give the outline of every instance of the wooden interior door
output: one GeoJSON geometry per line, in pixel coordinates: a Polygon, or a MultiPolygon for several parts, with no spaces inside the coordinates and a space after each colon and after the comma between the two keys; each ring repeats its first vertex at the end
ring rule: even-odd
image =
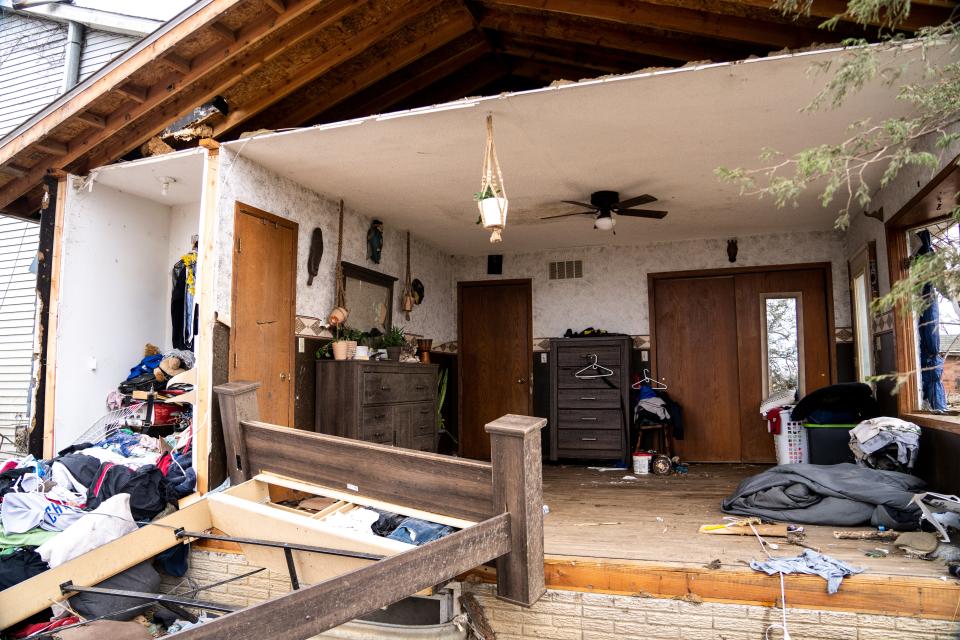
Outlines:
{"type": "Polygon", "coordinates": [[[278,425],[293,426],[294,392],[294,322],[296,294],[297,223],[237,202],[235,214],[229,379],[259,381],[258,399],[261,420],[278,425]]]}
{"type": "Polygon", "coordinates": [[[458,284],[458,386],[460,394],[460,454],[466,458],[490,459],[490,440],[484,429],[486,424],[508,413],[527,415],[532,414],[532,293],[530,280],[506,281],[462,282],[458,284]]]}
{"type": "Polygon", "coordinates": [[[730,275],[659,275],[652,280],[652,331],[654,340],[656,375],[666,379],[670,394],[684,409],[684,439],[675,442],[678,453],[687,460],[705,462],[775,462],[774,444],[758,409],[767,392],[764,388],[764,346],[765,298],[770,297],[794,297],[798,300],[802,381],[801,395],[831,383],[835,376],[832,351],[832,307],[830,303],[829,266],[805,268],[762,268],[746,270],[726,270],[730,275]]]}
{"type": "Polygon", "coordinates": [[[684,439],[675,441],[675,451],[683,460],[698,461],[731,462],[739,461],[741,448],[737,352],[737,321],[734,277],[711,277],[656,280],[654,288],[654,320],[656,355],[656,377],[665,379],[671,398],[680,404],[683,410],[684,439]]]}

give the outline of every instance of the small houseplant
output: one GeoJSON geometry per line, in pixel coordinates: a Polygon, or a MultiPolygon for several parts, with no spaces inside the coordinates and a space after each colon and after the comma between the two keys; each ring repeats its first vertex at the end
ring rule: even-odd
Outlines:
{"type": "Polygon", "coordinates": [[[383,344],[387,352],[388,360],[395,361],[399,361],[402,348],[405,342],[405,333],[403,327],[394,326],[385,333],[383,337],[383,344]]]}
{"type": "Polygon", "coordinates": [[[334,336],[330,346],[335,360],[344,360],[348,359],[349,344],[347,340],[346,334],[348,330],[344,325],[340,324],[335,327],[334,332],[334,336]]]}
{"type": "Polygon", "coordinates": [[[477,222],[486,228],[499,225],[502,226],[505,222],[505,215],[507,207],[507,202],[501,191],[489,183],[484,189],[474,194],[474,198],[478,203],[481,214],[477,222]]]}

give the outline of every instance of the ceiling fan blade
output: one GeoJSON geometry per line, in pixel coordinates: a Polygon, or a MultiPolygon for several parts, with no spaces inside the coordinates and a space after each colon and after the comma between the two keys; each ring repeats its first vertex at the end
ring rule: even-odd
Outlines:
{"type": "Polygon", "coordinates": [[[643,218],[662,219],[669,213],[667,211],[657,210],[637,210],[631,209],[629,210],[621,210],[616,213],[619,216],[639,217],[643,218]]]}
{"type": "Polygon", "coordinates": [[[619,202],[614,206],[619,209],[627,209],[634,206],[648,204],[657,201],[657,198],[648,194],[645,194],[619,202]]]}
{"type": "Polygon", "coordinates": [[[592,210],[596,210],[597,208],[596,206],[591,204],[575,201],[568,201],[564,200],[563,203],[571,204],[587,208],[592,210]]]}
{"type": "Polygon", "coordinates": [[[592,216],[596,215],[592,212],[572,212],[574,213],[569,213],[550,216],[542,217],[539,219],[543,220],[559,218],[574,216],[592,216]]]}

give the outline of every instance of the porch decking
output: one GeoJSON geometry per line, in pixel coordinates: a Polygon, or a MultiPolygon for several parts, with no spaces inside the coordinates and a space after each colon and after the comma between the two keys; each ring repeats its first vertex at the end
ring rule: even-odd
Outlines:
{"type": "MultiPolygon", "coordinates": [[[[770,605],[780,601],[780,579],[752,571],[746,564],[764,555],[756,539],[748,536],[714,536],[697,533],[700,524],[723,522],[719,503],[743,478],[763,470],[763,465],[697,464],[685,475],[641,476],[636,480],[622,480],[627,471],[600,472],[580,466],[544,466],[544,500],[551,510],[545,519],[546,580],[549,588],[680,598],[692,601],[708,600],[770,605]],[[720,568],[707,568],[713,560],[720,560],[720,568]]],[[[960,587],[941,563],[907,558],[893,550],[892,545],[872,541],[836,540],[832,534],[836,527],[805,526],[807,543],[820,548],[823,553],[863,568],[864,573],[845,579],[839,594],[827,595],[824,580],[817,576],[787,576],[786,599],[788,606],[954,619],[960,606],[960,587]],[[868,558],[863,552],[876,547],[892,549],[887,558],[868,558]]],[[[772,538],[781,547],[774,555],[798,555],[803,549],[772,538]]]]}

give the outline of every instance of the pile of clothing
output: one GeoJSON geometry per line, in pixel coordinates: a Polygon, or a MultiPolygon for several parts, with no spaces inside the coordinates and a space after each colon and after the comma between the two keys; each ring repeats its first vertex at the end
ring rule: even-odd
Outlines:
{"type": "Polygon", "coordinates": [[[673,438],[679,440],[684,439],[684,431],[681,406],[671,399],[665,390],[655,389],[649,384],[641,383],[638,375],[634,373],[634,380],[632,388],[636,391],[633,414],[634,425],[651,424],[667,424],[671,426],[673,438]]]}
{"type": "Polygon", "coordinates": [[[862,421],[850,431],[850,448],[857,464],[875,469],[902,471],[913,469],[918,454],[921,430],[916,424],[892,417],[878,417],[862,421]]]}
{"type": "MultiPolygon", "coordinates": [[[[96,442],[79,443],[69,447],[50,460],[38,460],[30,456],[0,462],[0,590],[11,587],[123,536],[176,509],[177,500],[194,492],[196,478],[191,459],[191,431],[161,439],[125,430],[114,430],[96,442]]],[[[148,562],[101,583],[102,587],[157,592],[160,580],[157,571],[148,562]]],[[[88,618],[118,610],[115,602],[104,601],[110,596],[82,594],[70,599],[72,609],[88,618]]],[[[49,625],[58,612],[48,609],[27,621],[28,625],[49,625]]],[[[167,556],[184,555],[187,547],[175,547],[167,556]]]]}

